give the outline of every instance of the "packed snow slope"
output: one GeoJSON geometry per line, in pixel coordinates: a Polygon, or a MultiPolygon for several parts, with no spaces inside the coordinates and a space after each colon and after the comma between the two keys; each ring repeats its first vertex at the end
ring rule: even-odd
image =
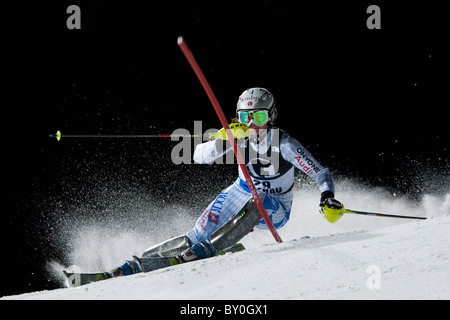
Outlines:
{"type": "MultiPolygon", "coordinates": [[[[354,210],[378,211],[395,214],[427,216],[428,220],[411,220],[347,215],[335,224],[330,224],[317,213],[317,191],[300,191],[296,193],[291,221],[279,233],[285,243],[277,244],[268,231],[255,231],[242,240],[248,249],[244,251],[158,270],[154,272],[107,280],[76,288],[65,288],[7,297],[4,299],[450,299],[450,193],[438,196],[424,195],[418,204],[412,205],[409,200],[393,196],[387,197],[384,191],[356,189],[346,190],[342,184],[339,200],[354,210]]],[[[127,238],[118,234],[123,239],[127,238]]]]}

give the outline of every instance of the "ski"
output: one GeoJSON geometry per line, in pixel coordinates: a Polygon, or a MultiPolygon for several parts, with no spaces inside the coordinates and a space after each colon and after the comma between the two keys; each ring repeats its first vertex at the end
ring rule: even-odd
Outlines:
{"type": "Polygon", "coordinates": [[[232,253],[239,252],[245,250],[245,248],[243,244],[242,243],[238,243],[234,245],[233,246],[228,248],[221,251],[219,251],[218,255],[223,255],[228,253],[232,253]]]}
{"type": "Polygon", "coordinates": [[[64,270],[63,271],[63,272],[66,277],[68,281],[69,287],[76,287],[94,282],[95,282],[108,279],[114,277],[111,273],[106,272],[92,273],[80,273],[68,272],[64,270]]]}
{"type": "MultiPolygon", "coordinates": [[[[84,273],[63,271],[68,281],[69,287],[76,287],[116,277],[123,276],[120,267],[108,272],[84,273]]],[[[139,265],[141,272],[150,272],[158,269],[165,268],[183,263],[183,261],[175,256],[169,257],[141,257],[133,256],[134,259],[139,265]]],[[[233,253],[245,250],[245,248],[242,243],[238,243],[233,246],[219,252],[218,255],[223,255],[227,253],[233,253]]]]}
{"type": "MultiPolygon", "coordinates": [[[[95,282],[117,277],[124,276],[120,267],[119,267],[109,272],[87,273],[82,273],[62,271],[68,280],[69,287],[76,287],[84,285],[95,282]]],[[[132,256],[139,266],[140,270],[134,273],[148,272],[178,264],[181,262],[175,257],[157,257],[139,258],[136,256],[132,256]]]]}
{"type": "MultiPolygon", "coordinates": [[[[180,264],[186,262],[177,257],[178,256],[156,258],[152,257],[142,257],[132,256],[139,264],[143,272],[150,272],[155,270],[180,264]]],[[[245,248],[242,243],[238,243],[231,247],[218,252],[218,255],[223,255],[227,253],[233,253],[245,250],[245,248]]]]}

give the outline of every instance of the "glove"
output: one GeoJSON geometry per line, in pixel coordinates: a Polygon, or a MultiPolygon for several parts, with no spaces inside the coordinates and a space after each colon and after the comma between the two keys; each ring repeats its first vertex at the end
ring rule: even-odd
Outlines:
{"type": "Polygon", "coordinates": [[[321,200],[320,207],[322,208],[327,207],[331,209],[341,209],[343,206],[343,204],[337,200],[333,198],[328,198],[322,201],[321,200]]]}
{"type": "MultiPolygon", "coordinates": [[[[246,138],[250,136],[250,133],[247,126],[245,124],[241,123],[233,123],[229,125],[231,131],[235,139],[242,138],[246,138]]],[[[214,133],[210,133],[209,136],[210,139],[214,139],[227,140],[227,136],[225,128],[223,128],[219,131],[214,133]]]]}
{"type": "Polygon", "coordinates": [[[334,195],[333,193],[329,191],[324,191],[321,196],[320,207],[320,211],[319,211],[330,223],[334,223],[336,222],[341,218],[344,213],[345,208],[344,207],[342,203],[335,199],[334,200],[334,195]]]}

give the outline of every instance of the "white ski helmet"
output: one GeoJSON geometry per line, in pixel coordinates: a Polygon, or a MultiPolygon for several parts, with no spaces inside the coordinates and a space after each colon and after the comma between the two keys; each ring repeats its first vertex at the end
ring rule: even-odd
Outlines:
{"type": "Polygon", "coordinates": [[[236,114],[240,111],[251,111],[264,110],[268,111],[269,116],[271,125],[274,122],[276,113],[276,102],[273,96],[267,89],[259,87],[254,87],[246,90],[240,95],[237,103],[236,114]]]}

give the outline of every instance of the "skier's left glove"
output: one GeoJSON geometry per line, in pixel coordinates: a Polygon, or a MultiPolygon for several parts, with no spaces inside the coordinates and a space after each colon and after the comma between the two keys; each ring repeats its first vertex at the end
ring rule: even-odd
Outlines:
{"type": "Polygon", "coordinates": [[[334,198],[334,194],[330,191],[326,191],[321,194],[320,209],[320,213],[331,223],[335,223],[341,218],[344,213],[345,208],[344,208],[343,204],[334,198]]]}

